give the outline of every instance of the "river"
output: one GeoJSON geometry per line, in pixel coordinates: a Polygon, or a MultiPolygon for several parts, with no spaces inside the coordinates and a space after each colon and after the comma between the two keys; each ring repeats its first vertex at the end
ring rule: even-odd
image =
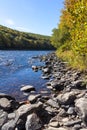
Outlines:
{"type": "Polygon", "coordinates": [[[39,91],[44,90],[47,88],[45,86],[46,80],[41,79],[41,71],[35,72],[32,70],[32,65],[41,65],[45,64],[42,62],[37,58],[31,58],[34,57],[42,55],[45,55],[51,52],[52,51],[0,51],[0,92],[3,93],[9,94],[14,97],[18,100],[22,100],[26,98],[26,94],[25,96],[20,90],[21,86],[24,85],[33,85],[36,89],[37,92],[41,92],[39,91]]]}

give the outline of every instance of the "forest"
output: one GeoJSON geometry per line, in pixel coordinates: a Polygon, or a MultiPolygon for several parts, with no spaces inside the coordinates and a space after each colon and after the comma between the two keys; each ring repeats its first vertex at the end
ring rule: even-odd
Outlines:
{"type": "Polygon", "coordinates": [[[50,36],[46,36],[37,34],[22,32],[15,30],[9,28],[4,26],[0,25],[0,49],[3,50],[53,50],[54,48],[50,41],[50,36]]]}
{"type": "Polygon", "coordinates": [[[68,61],[70,65],[76,68],[78,68],[82,70],[86,70],[87,68],[87,1],[85,0],[65,0],[64,3],[64,7],[61,12],[60,21],[60,22],[57,27],[52,30],[53,33],[52,34],[51,41],[53,46],[54,45],[57,49],[57,55],[63,59],[63,60],[68,61]]]}

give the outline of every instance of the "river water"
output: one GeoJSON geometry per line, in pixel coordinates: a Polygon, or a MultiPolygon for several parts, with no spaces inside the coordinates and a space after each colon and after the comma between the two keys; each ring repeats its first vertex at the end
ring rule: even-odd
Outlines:
{"type": "Polygon", "coordinates": [[[37,92],[41,92],[39,91],[46,89],[45,85],[46,81],[46,80],[41,79],[41,71],[35,72],[32,70],[32,65],[43,65],[44,63],[39,61],[38,57],[37,59],[35,58],[31,58],[33,57],[43,55],[45,55],[51,52],[52,51],[0,51],[0,92],[7,93],[5,94],[10,94],[10,95],[15,97],[18,100],[22,100],[26,97],[20,90],[21,86],[24,85],[33,85],[36,89],[37,92]]]}

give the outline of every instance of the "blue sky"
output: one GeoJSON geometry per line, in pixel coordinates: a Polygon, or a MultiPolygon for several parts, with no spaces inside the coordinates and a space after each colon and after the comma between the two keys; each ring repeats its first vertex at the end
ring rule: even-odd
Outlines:
{"type": "Polygon", "coordinates": [[[63,7],[63,1],[65,0],[0,0],[0,24],[3,25],[8,26],[8,27],[22,31],[25,31],[35,33],[46,35],[51,35],[52,33],[52,29],[56,27],[59,22],[59,19],[61,14],[61,10],[63,7]]]}

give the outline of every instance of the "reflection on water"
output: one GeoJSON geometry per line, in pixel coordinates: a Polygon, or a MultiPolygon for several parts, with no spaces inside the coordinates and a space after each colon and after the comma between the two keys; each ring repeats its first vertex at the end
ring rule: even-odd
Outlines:
{"type": "Polygon", "coordinates": [[[41,65],[45,63],[40,62],[39,58],[31,58],[33,57],[41,55],[44,55],[50,52],[48,51],[0,51],[0,92],[3,92],[11,95],[16,97],[16,99],[23,99],[24,97],[24,95],[20,91],[20,87],[23,85],[34,85],[37,91],[38,92],[43,89],[44,89],[45,85],[45,83],[46,81],[40,78],[41,74],[41,71],[35,72],[32,71],[31,66],[34,65],[41,65]]]}

